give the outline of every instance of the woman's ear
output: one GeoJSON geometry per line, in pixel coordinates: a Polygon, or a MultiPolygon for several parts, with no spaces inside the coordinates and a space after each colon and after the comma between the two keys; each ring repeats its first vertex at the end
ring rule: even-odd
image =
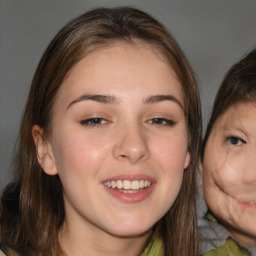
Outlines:
{"type": "Polygon", "coordinates": [[[38,125],[34,125],[32,128],[32,134],[34,142],[36,147],[37,155],[37,159],[39,164],[46,174],[51,175],[55,175],[58,173],[57,170],[55,163],[54,155],[53,155],[51,143],[44,137],[44,133],[43,128],[42,128],[38,125]]]}
{"type": "Polygon", "coordinates": [[[190,153],[187,151],[185,158],[184,167],[185,170],[189,165],[190,161],[191,157],[190,159],[190,153]]]}

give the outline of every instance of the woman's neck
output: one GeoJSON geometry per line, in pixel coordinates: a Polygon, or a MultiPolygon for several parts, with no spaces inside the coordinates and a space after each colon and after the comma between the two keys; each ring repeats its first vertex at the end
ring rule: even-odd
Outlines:
{"type": "Polygon", "coordinates": [[[92,224],[86,227],[76,226],[76,223],[72,223],[72,226],[65,223],[61,229],[59,235],[60,246],[67,255],[68,256],[84,256],[82,255],[93,256],[97,255],[100,256],[118,256],[123,255],[130,256],[138,255],[142,252],[146,245],[150,235],[152,231],[148,231],[142,234],[136,236],[124,237],[114,235],[97,228],[92,224]]]}

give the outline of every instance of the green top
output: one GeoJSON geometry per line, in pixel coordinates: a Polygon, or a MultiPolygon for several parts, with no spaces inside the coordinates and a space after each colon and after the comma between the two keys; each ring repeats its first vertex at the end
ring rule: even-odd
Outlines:
{"type": "Polygon", "coordinates": [[[144,251],[140,256],[164,256],[164,247],[161,239],[159,238],[155,239],[152,239],[144,251]]]}
{"type": "Polygon", "coordinates": [[[228,238],[225,243],[221,246],[215,249],[210,251],[203,254],[203,256],[248,256],[250,255],[248,251],[245,249],[240,247],[233,239],[229,238],[228,238]]]}
{"type": "MultiPolygon", "coordinates": [[[[241,247],[230,237],[229,237],[224,244],[213,250],[203,253],[202,256],[250,256],[250,253],[245,249],[241,247]]],[[[211,214],[207,214],[206,217],[209,221],[214,223],[218,223],[217,219],[212,215],[211,214]]]]}
{"type": "MultiPolygon", "coordinates": [[[[145,249],[143,253],[139,256],[164,256],[164,247],[161,239],[159,238],[155,239],[151,239],[151,240],[148,245],[145,249]]],[[[12,250],[11,249],[7,249],[8,251],[6,255],[11,256],[17,256],[19,255],[12,250]]],[[[68,256],[64,253],[62,253],[61,256],[68,256]]]]}

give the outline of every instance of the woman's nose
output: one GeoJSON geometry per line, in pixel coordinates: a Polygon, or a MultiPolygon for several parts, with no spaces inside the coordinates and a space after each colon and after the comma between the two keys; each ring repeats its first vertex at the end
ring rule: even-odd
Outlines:
{"type": "Polygon", "coordinates": [[[138,162],[146,160],[149,156],[150,152],[149,153],[148,142],[146,132],[143,127],[141,127],[137,124],[131,124],[133,125],[126,126],[120,129],[120,130],[116,135],[116,141],[113,148],[113,154],[114,158],[115,158],[122,161],[128,161],[132,164],[136,164],[138,162]]]}

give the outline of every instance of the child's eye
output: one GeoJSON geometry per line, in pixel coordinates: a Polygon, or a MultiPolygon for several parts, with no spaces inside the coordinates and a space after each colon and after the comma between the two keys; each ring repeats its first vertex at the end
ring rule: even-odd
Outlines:
{"type": "Polygon", "coordinates": [[[81,126],[82,125],[89,126],[93,127],[100,126],[100,125],[108,123],[108,121],[106,119],[98,117],[92,117],[94,118],[90,118],[80,121],[81,126]]]}
{"type": "Polygon", "coordinates": [[[245,143],[247,142],[242,139],[238,137],[232,136],[230,137],[228,137],[227,140],[230,144],[234,145],[238,145],[238,146],[243,144],[247,144],[245,143]]]}
{"type": "Polygon", "coordinates": [[[148,123],[156,125],[171,126],[175,125],[175,122],[172,120],[165,118],[152,118],[154,119],[150,119],[148,122],[148,123]]]}

